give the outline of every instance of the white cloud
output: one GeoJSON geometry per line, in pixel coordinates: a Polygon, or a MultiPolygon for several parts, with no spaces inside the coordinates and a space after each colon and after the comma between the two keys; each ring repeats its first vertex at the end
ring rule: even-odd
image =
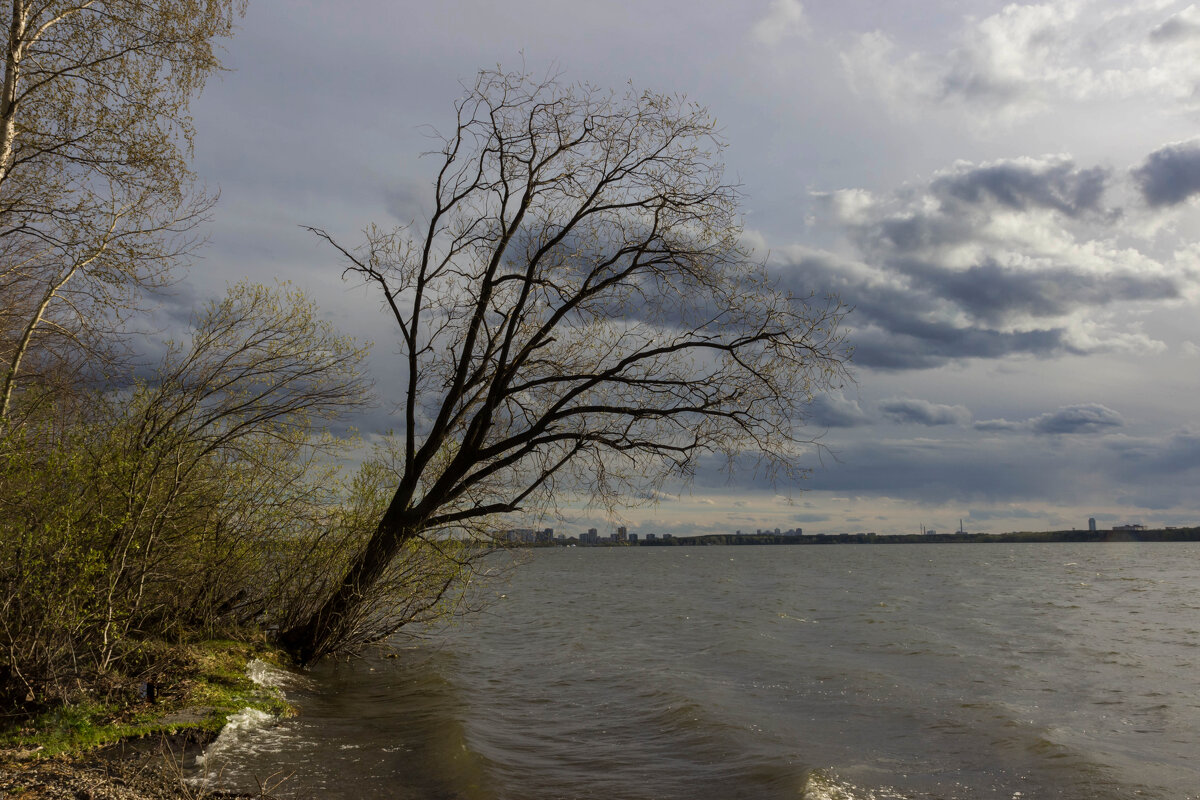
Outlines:
{"type": "Polygon", "coordinates": [[[843,64],[858,91],[874,90],[901,111],[917,104],[965,103],[979,119],[1015,119],[1067,103],[1153,97],[1190,108],[1199,102],[1200,60],[1195,57],[1194,40],[1200,33],[1200,14],[1193,5],[1175,11],[1179,3],[1118,0],[1059,0],[1035,4],[1011,4],[985,19],[968,19],[944,52],[907,50],[883,32],[863,33],[843,55],[843,64]]]}
{"type": "Polygon", "coordinates": [[[799,0],[772,0],[766,15],[755,24],[751,30],[751,35],[754,40],[769,47],[777,46],[786,39],[807,36],[811,31],[804,8],[799,0]]]}
{"type": "Polygon", "coordinates": [[[1077,164],[1066,154],[979,162],[960,161],[920,183],[889,194],[849,189],[815,195],[818,224],[842,232],[847,244],[842,255],[799,247],[776,249],[773,264],[788,286],[831,289],[857,310],[851,317],[857,364],[888,369],[922,369],[965,358],[999,358],[1011,355],[1049,356],[1103,352],[1162,353],[1165,344],[1141,327],[1149,312],[1194,301],[1200,290],[1200,251],[1188,249],[1186,233],[1161,227],[1123,225],[1127,219],[1180,213],[1178,209],[1153,209],[1139,202],[1133,172],[1077,164]],[[1132,212],[1111,203],[1124,198],[1135,203],[1132,212]]]}

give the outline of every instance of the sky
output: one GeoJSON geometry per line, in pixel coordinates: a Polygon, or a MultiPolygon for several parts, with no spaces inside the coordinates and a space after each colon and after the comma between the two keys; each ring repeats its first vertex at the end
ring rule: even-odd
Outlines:
{"type": "MultiPolygon", "coordinates": [[[[229,71],[213,79],[192,108],[198,130],[194,164],[203,185],[220,192],[204,251],[168,303],[185,310],[241,279],[290,281],[310,292],[340,329],[375,342],[373,369],[382,392],[388,391],[393,337],[376,299],[341,281],[337,254],[301,226],[317,226],[353,246],[367,224],[400,224],[420,215],[436,167],[429,130],[452,125],[452,104],[481,67],[561,72],[564,80],[681,94],[709,108],[727,141],[726,170],[743,187],[745,235],[776,280],[798,294],[833,292],[854,309],[847,318],[853,380],[811,406],[807,431],[822,442],[807,480],[796,486],[759,485],[754,476],[700,472],[692,486],[614,520],[570,506],[556,526],[561,533],[621,523],[640,533],[723,533],[802,526],[805,532],[911,533],[926,528],[995,532],[1135,524],[1200,525],[1200,420],[1195,419],[1200,350],[1200,5],[1170,0],[1077,0],[1031,4],[954,0],[747,0],[743,2],[468,0],[438,2],[253,0],[223,59],[229,71]]],[[[395,425],[382,405],[356,422],[368,439],[395,425]]]]}

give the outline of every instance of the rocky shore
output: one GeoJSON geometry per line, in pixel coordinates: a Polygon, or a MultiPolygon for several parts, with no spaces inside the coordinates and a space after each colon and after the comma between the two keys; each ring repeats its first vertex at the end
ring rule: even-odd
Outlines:
{"type": "Polygon", "coordinates": [[[184,766],[212,739],[212,735],[189,732],[184,734],[123,742],[84,755],[38,758],[36,752],[17,750],[0,751],[0,800],[153,800],[203,800],[207,798],[255,797],[250,795],[208,790],[189,783],[184,778],[184,766]]]}

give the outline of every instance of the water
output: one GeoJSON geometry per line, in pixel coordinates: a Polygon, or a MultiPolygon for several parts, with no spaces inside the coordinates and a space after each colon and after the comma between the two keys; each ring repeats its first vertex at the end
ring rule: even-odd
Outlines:
{"type": "Polygon", "coordinates": [[[535,551],[488,611],[399,651],[398,658],[325,665],[289,693],[302,707],[301,716],[246,734],[210,764],[223,786],[255,789],[259,780],[279,781],[275,796],[345,798],[629,798],[933,799],[1200,798],[1200,594],[1200,544],[1131,543],[569,549],[535,551]]]}

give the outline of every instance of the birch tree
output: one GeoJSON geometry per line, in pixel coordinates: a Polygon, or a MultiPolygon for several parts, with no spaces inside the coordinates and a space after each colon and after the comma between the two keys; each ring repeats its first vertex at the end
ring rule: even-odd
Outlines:
{"type": "Polygon", "coordinates": [[[215,42],[229,35],[245,0],[11,0],[6,6],[0,110],[0,328],[0,422],[9,416],[21,376],[80,354],[98,355],[106,332],[117,325],[145,289],[163,285],[172,266],[196,246],[195,228],[211,204],[211,198],[195,191],[189,164],[193,133],[188,104],[219,65],[215,42]]]}
{"type": "Polygon", "coordinates": [[[427,220],[395,231],[369,228],[360,246],[346,246],[318,230],[342,255],[347,276],[373,287],[396,332],[394,369],[406,377],[403,395],[395,399],[403,454],[394,491],[370,538],[317,610],[281,637],[301,662],[311,662],[339,648],[345,620],[359,615],[397,555],[414,539],[467,536],[491,516],[537,510],[568,496],[611,505],[648,494],[666,482],[689,479],[703,459],[718,455],[730,463],[752,457],[759,470],[786,482],[803,474],[803,406],[843,374],[842,306],[833,298],[795,298],[776,288],[742,241],[738,188],[725,179],[721,162],[723,143],[707,111],[680,98],[633,90],[620,94],[496,71],[483,73],[457,104],[455,126],[442,140],[427,220]]]}

